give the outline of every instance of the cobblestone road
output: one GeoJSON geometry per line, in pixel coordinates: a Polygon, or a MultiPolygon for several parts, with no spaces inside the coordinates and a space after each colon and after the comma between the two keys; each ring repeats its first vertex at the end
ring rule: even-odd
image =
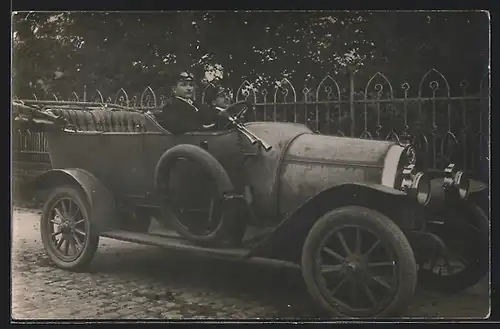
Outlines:
{"type": "MultiPolygon", "coordinates": [[[[173,319],[186,318],[211,319],[224,318],[228,319],[311,318],[315,316],[299,272],[293,269],[255,264],[246,264],[174,255],[162,249],[121,242],[103,238],[89,273],[72,273],[57,269],[49,261],[43,250],[38,228],[39,212],[31,210],[15,209],[13,219],[12,279],[12,317],[17,320],[28,319],[173,319]]],[[[444,296],[418,290],[416,300],[405,315],[413,317],[484,317],[488,312],[489,306],[488,283],[485,281],[455,296],[444,296]]]]}

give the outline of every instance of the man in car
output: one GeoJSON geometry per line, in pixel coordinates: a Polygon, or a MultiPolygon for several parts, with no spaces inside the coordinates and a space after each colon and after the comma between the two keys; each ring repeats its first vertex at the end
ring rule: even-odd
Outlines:
{"type": "MultiPolygon", "coordinates": [[[[223,125],[227,123],[223,117],[218,116],[219,112],[228,106],[228,101],[224,94],[218,93],[209,97],[213,99],[210,106],[197,105],[193,102],[195,85],[193,75],[186,72],[182,72],[177,76],[173,82],[172,91],[172,96],[163,107],[161,116],[163,120],[163,126],[174,135],[179,135],[187,132],[204,130],[214,128],[219,124],[223,125]]],[[[195,209],[206,209],[210,200],[211,195],[206,193],[206,184],[211,183],[211,178],[207,177],[205,171],[199,171],[199,166],[187,163],[183,163],[177,171],[175,176],[170,177],[170,182],[176,187],[176,195],[177,201],[187,212],[192,219],[197,220],[203,224],[206,214],[199,211],[192,211],[195,209]],[[197,188],[200,186],[205,186],[205,188],[197,188]]],[[[242,191],[245,185],[242,173],[243,158],[239,157],[234,157],[227,160],[231,162],[230,168],[237,168],[233,176],[233,183],[237,191],[242,191]]]]}
{"type": "Polygon", "coordinates": [[[172,89],[172,96],[163,107],[160,115],[163,126],[174,135],[182,134],[191,131],[196,131],[213,128],[215,127],[215,123],[218,119],[217,115],[218,111],[212,107],[198,105],[193,102],[195,85],[193,75],[187,72],[183,72],[174,78],[172,89]]]}

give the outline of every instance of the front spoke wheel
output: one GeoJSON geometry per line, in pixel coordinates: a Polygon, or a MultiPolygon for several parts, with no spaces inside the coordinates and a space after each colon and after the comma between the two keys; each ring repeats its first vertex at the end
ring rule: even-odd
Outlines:
{"type": "Polygon", "coordinates": [[[302,257],[302,270],[308,289],[312,296],[322,308],[339,317],[381,317],[395,314],[406,307],[413,296],[416,283],[416,263],[411,247],[403,232],[387,217],[369,209],[352,206],[335,210],[318,220],[310,231],[305,242],[302,257]]]}
{"type": "Polygon", "coordinates": [[[397,274],[394,261],[391,254],[381,242],[378,236],[364,227],[352,225],[346,225],[330,233],[328,237],[324,239],[319,256],[320,272],[318,280],[324,285],[324,289],[328,291],[332,302],[343,306],[351,312],[359,310],[374,310],[379,308],[393,291],[393,287],[388,282],[394,281],[397,274]],[[363,249],[361,244],[363,240],[369,241],[371,247],[367,250],[363,249]],[[367,295],[361,298],[359,293],[367,295]],[[373,251],[378,247],[377,253],[373,251]]]}

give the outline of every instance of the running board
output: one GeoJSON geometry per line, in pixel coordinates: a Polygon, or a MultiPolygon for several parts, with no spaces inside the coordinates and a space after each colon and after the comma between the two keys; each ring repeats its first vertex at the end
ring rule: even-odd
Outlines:
{"type": "Polygon", "coordinates": [[[152,246],[159,247],[171,250],[190,252],[190,253],[201,256],[208,256],[227,259],[243,259],[248,253],[250,249],[238,248],[230,248],[226,247],[216,248],[203,247],[190,242],[183,238],[178,236],[153,234],[149,233],[140,233],[121,230],[115,230],[101,233],[100,236],[117,240],[152,246]]]}

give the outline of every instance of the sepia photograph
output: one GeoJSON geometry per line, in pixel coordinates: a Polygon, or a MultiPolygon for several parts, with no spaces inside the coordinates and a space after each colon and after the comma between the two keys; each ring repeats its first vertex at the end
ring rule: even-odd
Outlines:
{"type": "Polygon", "coordinates": [[[11,14],[11,322],[38,320],[132,321],[319,321],[387,319],[392,321],[481,320],[490,317],[491,268],[490,263],[490,97],[491,55],[490,14],[485,11],[211,11],[18,11],[11,14]]]}

